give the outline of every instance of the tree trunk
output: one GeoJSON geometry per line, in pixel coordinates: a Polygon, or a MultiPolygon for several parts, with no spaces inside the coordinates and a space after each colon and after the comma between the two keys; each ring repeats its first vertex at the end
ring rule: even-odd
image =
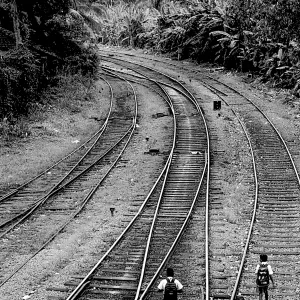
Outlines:
{"type": "Polygon", "coordinates": [[[16,45],[17,48],[22,44],[22,40],[20,31],[19,20],[18,14],[17,5],[15,0],[12,0],[11,7],[13,19],[13,24],[15,37],[16,45]]]}
{"type": "Polygon", "coordinates": [[[77,5],[76,0],[73,0],[74,9],[77,11],[78,11],[78,9],[77,5]]]}
{"type": "Polygon", "coordinates": [[[160,10],[161,6],[161,4],[162,0],[153,0],[153,5],[155,9],[160,10]]]}

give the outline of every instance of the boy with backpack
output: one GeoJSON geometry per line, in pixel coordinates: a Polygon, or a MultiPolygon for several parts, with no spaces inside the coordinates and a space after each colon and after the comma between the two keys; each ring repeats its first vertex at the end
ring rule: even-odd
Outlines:
{"type": "Polygon", "coordinates": [[[256,282],[259,294],[259,300],[262,300],[263,296],[264,293],[265,297],[265,300],[268,300],[268,289],[270,278],[271,280],[273,285],[273,289],[275,286],[273,278],[273,272],[271,266],[267,263],[268,257],[266,254],[261,254],[260,257],[260,264],[257,265],[255,273],[257,275],[256,282]]]}
{"type": "Polygon", "coordinates": [[[183,288],[182,284],[176,279],[174,277],[174,272],[172,268],[167,268],[167,278],[162,280],[159,284],[158,287],[158,289],[161,293],[163,290],[164,294],[164,300],[177,300],[177,293],[181,293],[183,288]]]}

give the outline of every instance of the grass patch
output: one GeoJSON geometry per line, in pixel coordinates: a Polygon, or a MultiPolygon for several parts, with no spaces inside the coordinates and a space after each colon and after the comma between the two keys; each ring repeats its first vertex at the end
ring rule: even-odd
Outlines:
{"type": "MultiPolygon", "coordinates": [[[[46,121],[51,114],[60,115],[72,115],[84,113],[84,107],[90,103],[95,101],[93,94],[94,84],[94,80],[79,74],[73,75],[60,75],[54,78],[54,82],[53,86],[46,89],[41,95],[41,101],[31,104],[27,116],[21,116],[17,118],[5,118],[0,121],[0,139],[4,144],[8,145],[21,139],[25,139],[31,136],[33,132],[32,128],[39,129],[45,133],[54,135],[60,130],[55,128],[46,121]]],[[[69,122],[72,123],[71,116],[69,122]]]]}

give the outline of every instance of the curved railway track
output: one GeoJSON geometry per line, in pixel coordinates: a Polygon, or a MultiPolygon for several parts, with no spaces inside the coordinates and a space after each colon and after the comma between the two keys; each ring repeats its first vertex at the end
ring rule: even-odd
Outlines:
{"type": "Polygon", "coordinates": [[[89,140],[69,154],[33,178],[24,183],[17,188],[7,193],[0,198],[0,211],[1,215],[0,222],[0,236],[3,236],[11,230],[19,223],[21,223],[26,217],[30,215],[31,211],[37,207],[53,194],[66,182],[68,178],[78,166],[82,165],[85,158],[90,155],[90,153],[97,144],[106,128],[111,114],[113,94],[110,84],[104,79],[111,91],[110,107],[107,116],[102,126],[89,140]]]}
{"type": "MultiPolygon", "coordinates": [[[[185,287],[184,299],[239,299],[239,294],[248,299],[257,299],[254,272],[260,253],[267,253],[275,274],[276,290],[270,290],[272,299],[289,299],[294,300],[299,298],[299,278],[300,274],[299,251],[300,204],[299,200],[300,184],[298,171],[286,141],[267,115],[251,99],[235,89],[204,72],[196,72],[190,77],[179,74],[180,82],[171,77],[175,71],[169,71],[172,75],[168,76],[155,68],[156,60],[177,69],[179,65],[153,58],[150,66],[144,57],[130,56],[130,62],[125,54],[116,54],[117,58],[112,55],[103,56],[103,60],[110,61],[102,66],[106,78],[123,88],[119,82],[121,73],[130,81],[149,86],[160,94],[165,93],[174,121],[174,135],[173,146],[165,167],[138,212],[121,235],[96,265],[83,276],[78,275],[65,285],[72,287],[73,292],[62,299],[158,299],[155,289],[167,264],[175,267],[176,274],[185,287]],[[249,175],[243,179],[249,186],[245,201],[251,199],[248,212],[239,227],[242,243],[237,248],[234,242],[225,249],[216,248],[223,231],[218,229],[225,225],[221,211],[225,205],[221,190],[214,183],[218,184],[218,158],[222,153],[219,148],[217,135],[212,134],[212,151],[209,146],[208,127],[213,130],[213,119],[208,108],[216,98],[224,102],[243,133],[244,144],[249,146],[241,152],[247,157],[244,164],[249,175]],[[223,262],[224,270],[218,270],[215,261],[223,262]],[[191,80],[196,80],[197,86],[191,84],[191,80]],[[214,162],[210,166],[210,153],[214,162]]],[[[10,202],[14,205],[29,195],[29,202],[15,213],[13,206],[11,214],[2,223],[1,252],[9,257],[9,252],[16,252],[18,269],[54,238],[55,234],[46,238],[45,227],[37,235],[36,230],[44,220],[40,217],[31,219],[30,209],[34,208],[35,216],[57,215],[56,224],[67,213],[73,218],[90,197],[109,171],[106,163],[113,161],[112,166],[116,163],[135,128],[136,119],[132,118],[133,109],[124,106],[120,111],[110,115],[98,133],[90,140],[92,145],[106,131],[107,140],[122,128],[123,135],[119,135],[118,151],[113,147],[105,159],[95,153],[89,156],[97,148],[91,145],[88,151],[81,149],[83,160],[89,161],[89,166],[68,157],[72,163],[61,164],[62,169],[75,171],[76,176],[62,171],[59,182],[45,179],[48,171],[0,199],[0,210],[3,203],[3,212],[9,208],[10,202]],[[33,237],[29,239],[20,251],[14,234],[24,234],[33,237]],[[29,221],[16,232],[14,228],[27,218],[27,206],[29,221]],[[36,235],[45,236],[34,249],[36,235]],[[79,189],[87,192],[85,197],[77,196],[79,189]],[[103,173],[99,182],[99,168],[103,173]],[[111,126],[117,119],[119,125],[111,126]],[[72,199],[81,200],[76,203],[72,199]]],[[[66,223],[62,222],[62,227],[51,225],[52,232],[60,232],[66,223]]],[[[0,282],[0,288],[13,274],[0,282]]],[[[60,168],[53,165],[53,175],[60,168]]],[[[105,149],[109,150],[110,142],[105,142],[105,149]]],[[[120,105],[125,105],[121,96],[120,105]]]]}
{"type": "Polygon", "coordinates": [[[299,254],[299,226],[300,222],[299,209],[299,176],[287,143],[272,122],[255,103],[236,90],[210,76],[204,75],[196,79],[211,92],[217,95],[230,106],[240,121],[247,137],[252,155],[255,181],[252,183],[256,192],[253,193],[254,205],[247,239],[245,239],[245,246],[238,271],[238,275],[234,285],[229,284],[228,289],[232,300],[239,294],[245,295],[253,299],[257,297],[254,272],[260,253],[267,253],[275,271],[276,289],[271,291],[273,299],[295,299],[299,293],[299,262],[297,258],[299,254]]]}
{"type": "Polygon", "coordinates": [[[259,255],[263,253],[267,254],[275,272],[276,290],[270,290],[273,299],[296,299],[299,290],[298,286],[299,278],[299,262],[297,258],[298,253],[299,239],[298,235],[300,220],[299,210],[300,206],[299,199],[299,175],[292,156],[286,143],[279,131],[265,113],[251,100],[229,86],[210,77],[201,80],[205,85],[211,88],[226,104],[230,106],[240,121],[246,133],[252,155],[255,187],[253,212],[243,254],[238,271],[238,275],[231,293],[230,299],[234,300],[239,293],[250,299],[257,299],[254,271],[256,266],[259,262],[259,255]]]}
{"type": "Polygon", "coordinates": [[[125,80],[117,76],[110,76],[109,80],[114,82],[114,87],[119,91],[112,95],[114,98],[110,112],[106,121],[105,128],[100,132],[106,134],[100,134],[90,148],[81,158],[77,164],[56,184],[54,189],[50,186],[50,192],[46,192],[46,196],[39,199],[32,203],[28,204],[28,209],[23,210],[22,202],[27,187],[31,188],[35,185],[34,181],[13,193],[10,193],[7,197],[3,197],[2,206],[7,212],[14,212],[14,208],[18,206],[17,216],[2,222],[1,228],[3,231],[1,234],[1,258],[2,264],[1,268],[6,268],[6,275],[10,269],[12,274],[1,280],[0,287],[4,284],[35,256],[61,232],[69,222],[71,222],[80,212],[116,164],[125,150],[135,130],[137,117],[137,98],[133,86],[127,82],[131,92],[124,90],[120,80],[125,80]],[[7,224],[11,227],[6,228],[7,224]],[[12,269],[12,261],[14,262],[12,269]]]}
{"type": "MultiPolygon", "coordinates": [[[[76,287],[67,299],[115,298],[120,299],[143,299],[152,293],[153,284],[162,271],[188,223],[194,208],[200,201],[202,208],[202,217],[205,221],[205,213],[206,197],[198,199],[200,188],[204,183],[204,176],[207,170],[208,131],[200,107],[182,86],[172,87],[170,83],[174,83],[170,78],[166,78],[161,74],[155,73],[155,79],[168,80],[169,84],[160,87],[168,96],[171,111],[174,117],[174,140],[172,149],[165,168],[137,214],[116,242],[88,274],[78,283],[72,282],[76,287]]],[[[205,228],[207,223],[203,222],[201,231],[202,237],[205,241],[205,228]]],[[[147,79],[154,82],[147,71],[147,79]]],[[[205,261],[205,248],[202,256],[205,261]]],[[[201,284],[205,285],[205,279],[201,284]]],[[[206,191],[206,186],[202,187],[206,191]]]]}
{"type": "Polygon", "coordinates": [[[300,206],[299,199],[299,176],[292,157],[286,144],[279,132],[268,117],[252,102],[241,94],[237,98],[237,93],[229,88],[222,88],[228,96],[227,104],[235,106],[235,110],[240,117],[249,135],[256,165],[257,189],[252,226],[249,230],[254,233],[248,237],[249,249],[246,249],[240,269],[241,282],[236,283],[235,290],[245,295],[256,297],[255,285],[253,283],[253,271],[258,261],[259,254],[267,253],[275,271],[275,275],[277,288],[272,291],[272,299],[295,299],[299,277],[298,271],[299,239],[298,235],[300,220],[299,210],[300,206]]]}
{"type": "Polygon", "coordinates": [[[37,194],[41,197],[45,196],[47,191],[49,192],[51,189],[55,189],[55,184],[57,184],[57,178],[60,178],[63,174],[67,172],[66,166],[72,167],[76,165],[81,158],[89,151],[95,142],[103,132],[107,125],[107,121],[111,113],[113,94],[112,96],[112,89],[109,83],[105,78],[101,78],[102,81],[106,83],[107,89],[107,94],[110,94],[110,103],[107,114],[100,129],[96,132],[86,141],[78,147],[73,151],[34,177],[23,183],[17,187],[10,189],[7,193],[2,192],[0,198],[0,203],[8,200],[12,200],[14,196],[22,197],[22,194],[29,195],[33,194],[37,194]],[[45,186],[44,191],[40,191],[41,187],[39,186],[45,186]]]}

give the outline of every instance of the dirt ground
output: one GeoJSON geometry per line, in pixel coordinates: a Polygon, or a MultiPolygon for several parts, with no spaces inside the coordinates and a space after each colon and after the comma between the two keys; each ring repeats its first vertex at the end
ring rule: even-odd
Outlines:
{"type": "MultiPolygon", "coordinates": [[[[168,142],[171,138],[169,130],[172,121],[170,117],[156,119],[151,116],[156,113],[163,113],[168,110],[164,104],[145,88],[140,88],[139,93],[140,98],[139,107],[139,129],[134,141],[123,158],[126,162],[126,176],[121,167],[117,168],[110,177],[105,188],[101,188],[83,213],[56,239],[29,264],[0,289],[0,300],[15,300],[19,299],[46,300],[48,295],[53,294],[46,289],[52,286],[57,287],[63,287],[63,283],[69,280],[72,275],[84,273],[85,265],[91,265],[99,255],[103,255],[120,233],[133,214],[144,199],[143,194],[152,187],[154,177],[163,162],[163,157],[159,155],[155,156],[143,154],[151,148],[159,148],[161,152],[168,150],[168,142]],[[113,217],[110,212],[111,207],[116,207],[116,212],[113,217]]],[[[30,120],[28,127],[30,134],[26,137],[3,143],[0,149],[0,191],[4,192],[34,176],[77,147],[101,126],[101,122],[106,115],[109,104],[108,91],[101,80],[96,82],[94,88],[87,93],[73,89],[62,89],[56,92],[56,99],[63,99],[45,108],[30,120]],[[74,106],[65,105],[71,93],[76,100],[74,106]]],[[[297,153],[299,141],[299,130],[300,122],[299,101],[291,96],[287,91],[273,89],[255,82],[247,83],[248,77],[243,74],[236,74],[220,71],[216,71],[211,67],[212,72],[223,80],[247,94],[256,99],[257,103],[267,110],[274,122],[290,142],[295,155],[295,159],[299,167],[300,163],[297,153]]],[[[234,218],[238,218],[245,207],[238,207],[233,203],[226,207],[226,213],[234,218]]],[[[220,125],[220,135],[226,138],[237,133],[233,125],[227,125],[227,131],[223,133],[224,127],[220,125]]],[[[226,183],[227,192],[236,187],[238,178],[234,178],[231,186],[226,183]]],[[[237,143],[228,144],[228,151],[236,151],[237,143]]],[[[237,155],[235,159],[237,164],[242,163],[243,159],[237,155]]],[[[194,65],[197,70],[201,67],[194,65]]]]}

